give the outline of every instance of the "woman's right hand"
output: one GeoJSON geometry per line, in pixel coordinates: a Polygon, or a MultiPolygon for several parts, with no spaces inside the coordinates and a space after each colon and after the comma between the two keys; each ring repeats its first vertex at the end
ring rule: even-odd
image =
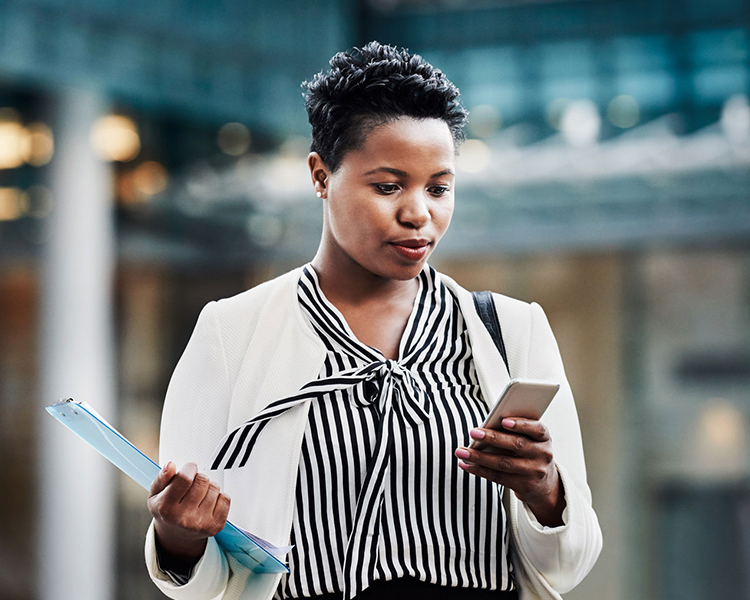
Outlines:
{"type": "Polygon", "coordinates": [[[157,543],[162,550],[172,557],[195,564],[204,553],[208,537],[214,536],[224,528],[227,520],[231,499],[225,494],[221,493],[218,485],[210,480],[205,474],[199,473],[196,463],[187,463],[178,471],[171,461],[166,464],[152,483],[147,506],[153,517],[157,543]]]}

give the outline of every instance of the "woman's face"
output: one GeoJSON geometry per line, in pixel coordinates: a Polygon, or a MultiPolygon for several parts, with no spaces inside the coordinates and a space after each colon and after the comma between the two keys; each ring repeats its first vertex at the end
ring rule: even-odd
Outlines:
{"type": "Polygon", "coordinates": [[[455,146],[448,125],[440,119],[419,119],[401,117],[369,132],[361,148],[347,153],[334,173],[328,172],[317,154],[312,154],[309,161],[314,183],[324,199],[325,219],[323,237],[326,252],[336,261],[352,262],[375,275],[389,279],[406,280],[417,276],[447,229],[453,213],[454,197],[455,146]]]}

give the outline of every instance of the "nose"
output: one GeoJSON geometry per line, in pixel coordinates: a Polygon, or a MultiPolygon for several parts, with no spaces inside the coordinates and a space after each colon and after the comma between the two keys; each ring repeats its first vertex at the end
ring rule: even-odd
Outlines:
{"type": "Polygon", "coordinates": [[[424,193],[420,191],[409,194],[402,195],[403,200],[398,213],[398,219],[400,223],[408,227],[418,229],[425,226],[431,220],[431,215],[429,210],[428,201],[424,193]]]}

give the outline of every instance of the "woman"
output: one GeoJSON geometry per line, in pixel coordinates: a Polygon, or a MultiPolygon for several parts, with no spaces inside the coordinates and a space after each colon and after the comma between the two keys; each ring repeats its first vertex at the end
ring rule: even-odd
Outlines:
{"type": "Polygon", "coordinates": [[[483,429],[480,424],[510,376],[473,306],[471,295],[426,262],[450,224],[454,204],[455,156],[466,117],[453,84],[420,57],[375,43],[333,57],[330,69],[307,83],[306,103],[314,137],[308,161],[314,191],[323,202],[324,224],[319,250],[310,264],[239,295],[206,306],[169,386],[162,420],[160,458],[165,467],[153,483],[148,505],[154,519],[146,541],[147,565],[157,587],[173,598],[347,598],[402,598],[422,593],[438,598],[555,598],[576,585],[593,566],[602,544],[588,489],[576,411],[553,336],[541,307],[494,295],[514,376],[558,381],[562,387],[542,420],[505,419],[502,432],[483,429]],[[289,575],[256,575],[226,556],[211,537],[225,525],[232,496],[232,521],[277,545],[292,544],[289,575]],[[468,449],[471,438],[489,441],[499,455],[468,449]],[[506,487],[509,511],[507,516],[499,498],[506,487]]]}

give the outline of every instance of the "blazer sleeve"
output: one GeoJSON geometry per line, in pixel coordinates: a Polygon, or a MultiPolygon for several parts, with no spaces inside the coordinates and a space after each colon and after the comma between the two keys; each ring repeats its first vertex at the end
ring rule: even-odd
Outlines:
{"type": "MultiPolygon", "coordinates": [[[[216,302],[211,302],[203,308],[188,344],[175,369],[169,384],[163,409],[160,434],[159,460],[162,466],[171,460],[180,468],[187,462],[196,462],[200,468],[207,463],[218,442],[226,432],[231,393],[224,347],[216,313],[216,302]]],[[[193,600],[213,598],[223,593],[226,588],[230,570],[225,555],[213,538],[209,539],[206,551],[192,572],[189,580],[184,586],[177,585],[159,568],[152,524],[147,534],[145,552],[147,568],[152,580],[164,594],[177,600],[193,600]]],[[[222,486],[221,473],[211,473],[211,478],[222,486]]]]}
{"type": "Polygon", "coordinates": [[[542,526],[529,509],[516,498],[514,494],[510,494],[515,510],[519,546],[516,550],[526,565],[536,570],[555,592],[564,593],[575,587],[589,572],[598,558],[602,545],[602,536],[597,517],[592,506],[591,494],[587,482],[581,435],[577,413],[571,389],[567,380],[558,347],[545,314],[538,304],[530,304],[531,317],[530,345],[525,373],[528,378],[560,382],[560,390],[542,418],[551,435],[553,456],[563,483],[566,503],[562,526],[553,528],[542,526]]]}

